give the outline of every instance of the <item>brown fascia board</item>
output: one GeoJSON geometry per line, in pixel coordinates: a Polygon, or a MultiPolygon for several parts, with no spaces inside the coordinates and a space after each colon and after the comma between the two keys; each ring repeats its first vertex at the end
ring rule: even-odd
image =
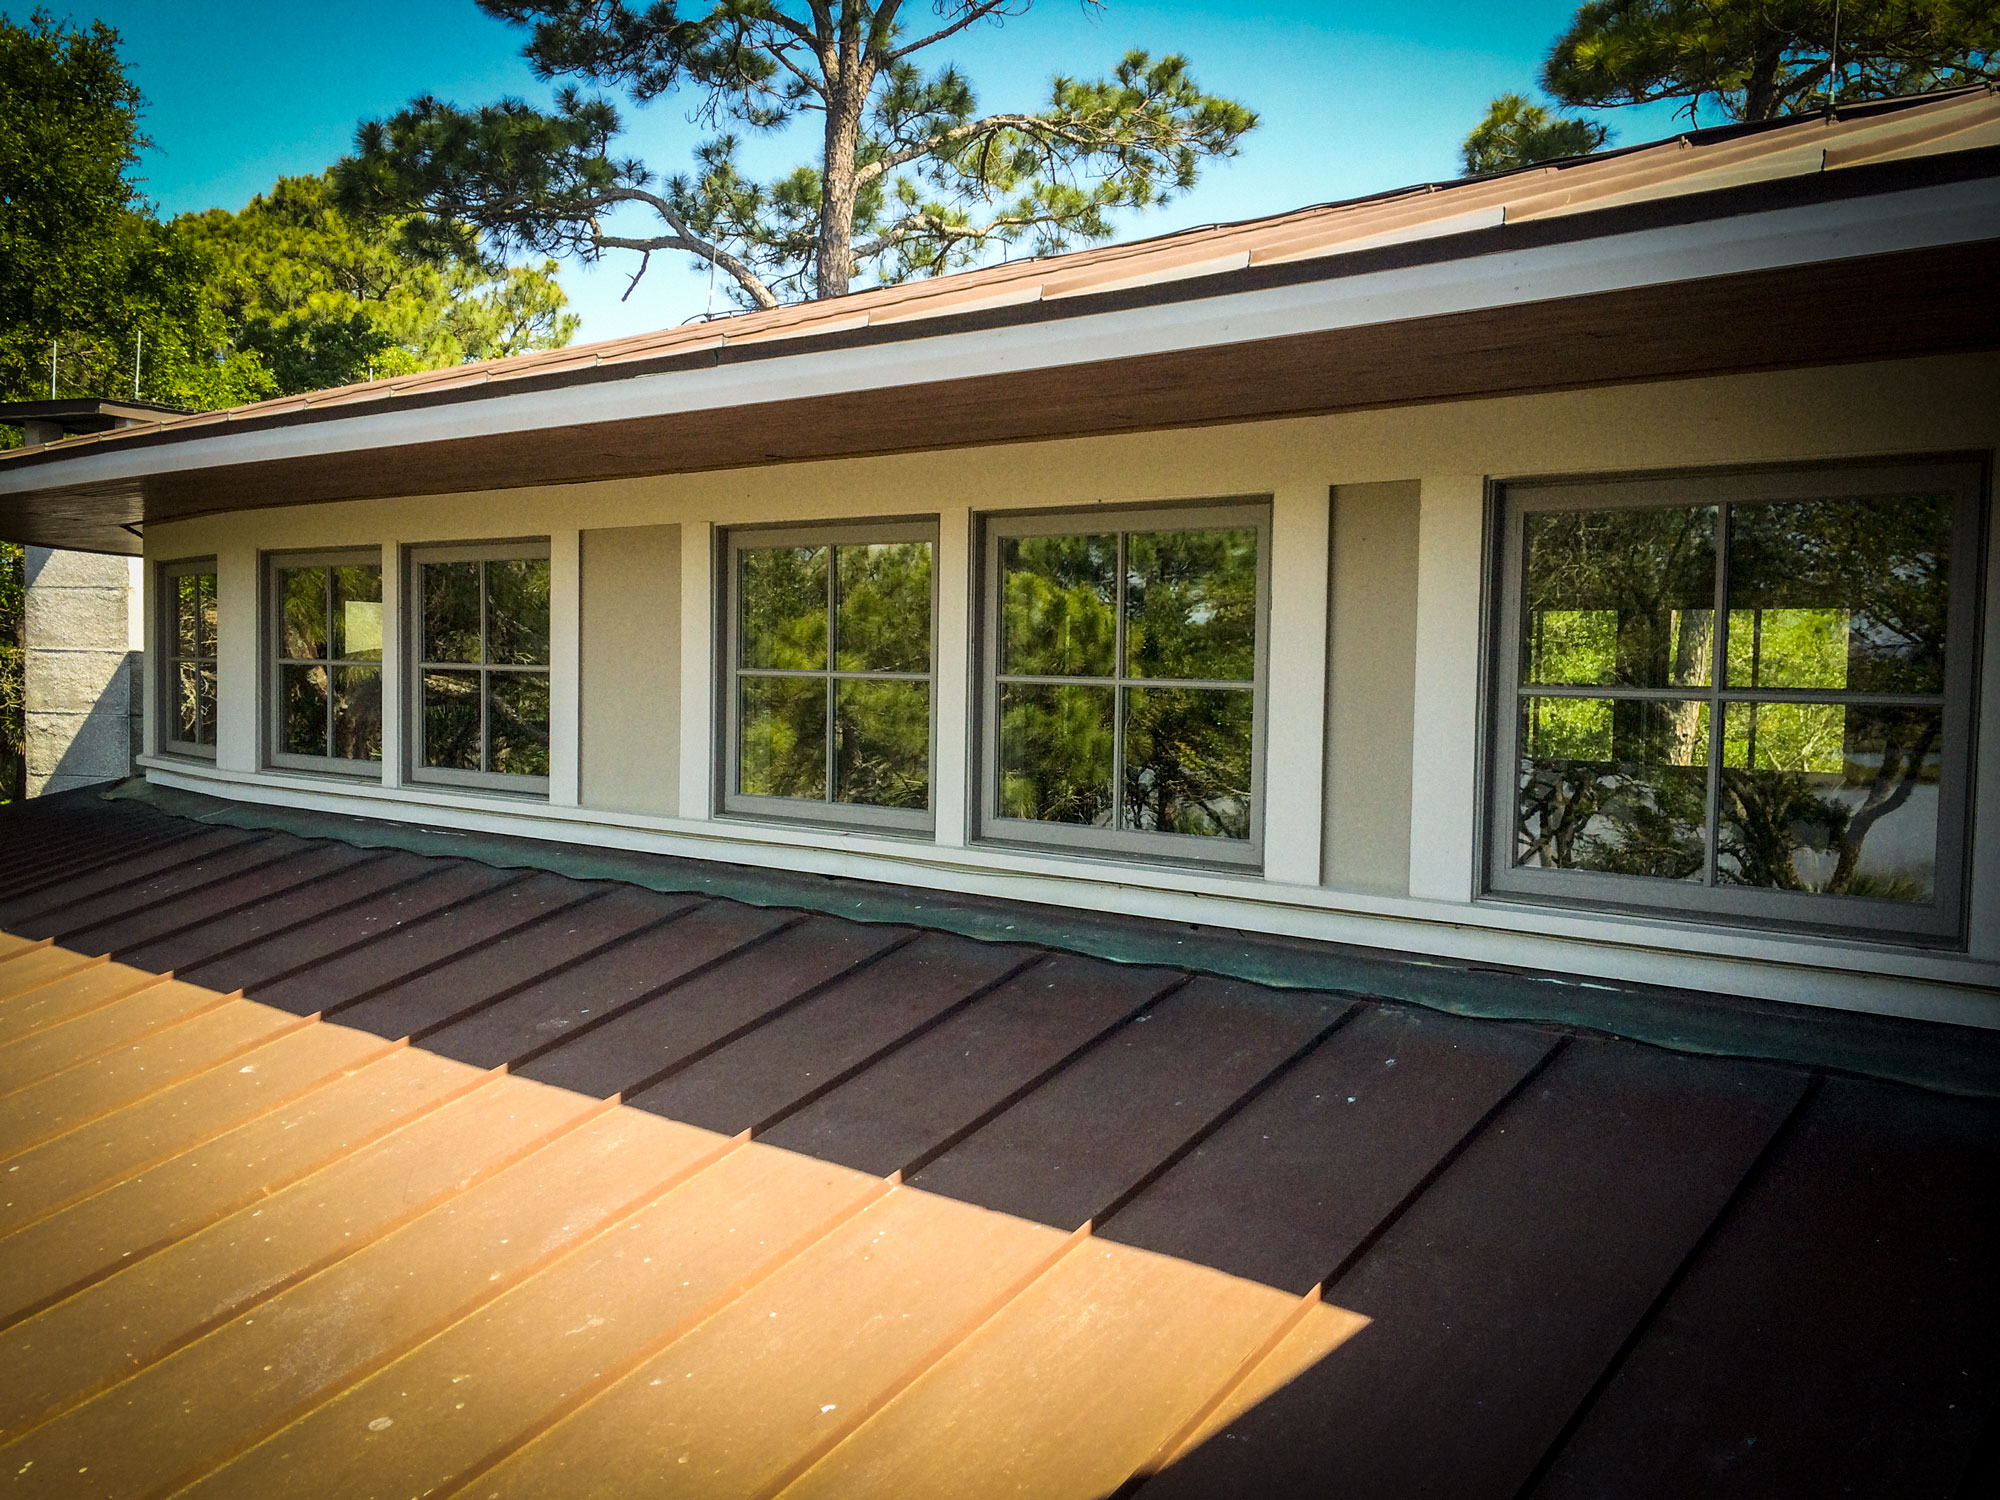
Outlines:
{"type": "Polygon", "coordinates": [[[473,491],[1250,421],[1644,381],[2000,347],[2000,301],[1990,294],[2000,241],[1728,276],[1258,341],[930,383],[922,403],[866,391],[578,425],[553,444],[546,429],[453,438],[389,449],[275,459],[5,498],[7,511],[99,529],[144,515],[153,522],[270,506],[473,491]]]}
{"type": "Polygon", "coordinates": [[[1992,296],[2000,239],[1751,272],[1350,328],[929,383],[920,403],[863,391],[507,433],[450,438],[391,448],[230,464],[0,496],[0,530],[49,546],[133,553],[133,524],[276,506],[455,493],[1198,426],[1714,375],[2000,348],[2000,300],[1992,296]]]}
{"type": "Polygon", "coordinates": [[[1859,199],[1898,191],[2000,176],[2000,147],[1984,147],[1693,193],[1478,230],[1442,239],[1421,240],[1119,290],[854,329],[589,366],[538,376],[505,377],[447,390],[264,414],[124,435],[84,447],[17,453],[0,461],[16,465],[60,464],[73,456],[315,423],[340,421],[628,379],[831,351],[894,345],[920,339],[1061,321],[1084,316],[1174,304],[1585,241],[1633,232],[1720,220],[1754,213],[1859,199]]]}

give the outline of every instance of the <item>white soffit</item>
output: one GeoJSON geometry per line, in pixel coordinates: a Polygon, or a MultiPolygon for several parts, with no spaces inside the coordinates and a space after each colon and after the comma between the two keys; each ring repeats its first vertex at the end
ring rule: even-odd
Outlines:
{"type": "Polygon", "coordinates": [[[154,446],[108,446],[55,464],[0,465],[0,494],[32,492],[58,484],[96,484],[160,474],[652,417],[1048,369],[1365,326],[2000,238],[2000,189],[1988,178],[1829,203],[1782,209],[1297,284],[877,345],[809,352],[412,409],[358,410],[349,418],[238,432],[219,422],[212,434],[154,446]]]}

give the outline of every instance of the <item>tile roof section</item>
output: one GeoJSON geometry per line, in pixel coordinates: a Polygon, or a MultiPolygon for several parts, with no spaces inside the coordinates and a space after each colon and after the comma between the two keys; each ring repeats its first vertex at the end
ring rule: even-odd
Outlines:
{"type": "Polygon", "coordinates": [[[1988,1459],[2000,1386],[2000,1106],[1784,1065],[1688,1056],[1610,1039],[833,918],[279,834],[207,829],[142,805],[69,799],[0,810],[0,1469],[19,1494],[945,1496],[1452,1494],[1457,1496],[1951,1494],[1988,1459]]]}
{"type": "Polygon", "coordinates": [[[1052,257],[1009,262],[920,281],[611,340],[408,375],[73,438],[53,447],[64,453],[156,433],[209,429],[241,419],[338,408],[392,409],[400,398],[479,389],[532,378],[879,327],[898,327],[969,313],[1039,303],[1055,306],[1086,296],[1215,276],[1258,266],[1288,264],[1627,205],[1838,171],[1848,167],[2000,145],[2000,91],[1982,87],[1852,107],[1832,119],[1814,116],[1764,124],[1691,131],[1665,140],[1483,178],[1422,185],[1250,221],[1209,226],[1052,257]]]}

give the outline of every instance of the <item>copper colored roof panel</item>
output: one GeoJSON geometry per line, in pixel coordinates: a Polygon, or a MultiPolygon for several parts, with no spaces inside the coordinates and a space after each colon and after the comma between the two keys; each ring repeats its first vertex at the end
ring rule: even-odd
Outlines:
{"type": "Polygon", "coordinates": [[[25,1494],[711,1496],[1461,1495],[1951,1493],[2000,1402],[2000,1103],[1407,1006],[1264,986],[643,887],[237,829],[232,861],[204,860],[196,825],[140,805],[73,798],[0,812],[0,1115],[0,1459],[25,1494]],[[180,904],[185,929],[102,955],[47,941],[77,888],[111,925],[180,904]],[[161,943],[223,990],[125,962],[161,943]],[[269,890],[231,873],[264,857],[269,890]]]}

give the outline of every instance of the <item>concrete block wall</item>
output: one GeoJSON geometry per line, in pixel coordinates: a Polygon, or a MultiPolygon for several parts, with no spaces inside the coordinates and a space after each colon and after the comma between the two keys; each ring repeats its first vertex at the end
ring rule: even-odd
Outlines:
{"type": "Polygon", "coordinates": [[[143,574],[137,559],[29,547],[25,559],[27,585],[24,616],[27,794],[35,797],[130,775],[142,724],[143,574]]]}

